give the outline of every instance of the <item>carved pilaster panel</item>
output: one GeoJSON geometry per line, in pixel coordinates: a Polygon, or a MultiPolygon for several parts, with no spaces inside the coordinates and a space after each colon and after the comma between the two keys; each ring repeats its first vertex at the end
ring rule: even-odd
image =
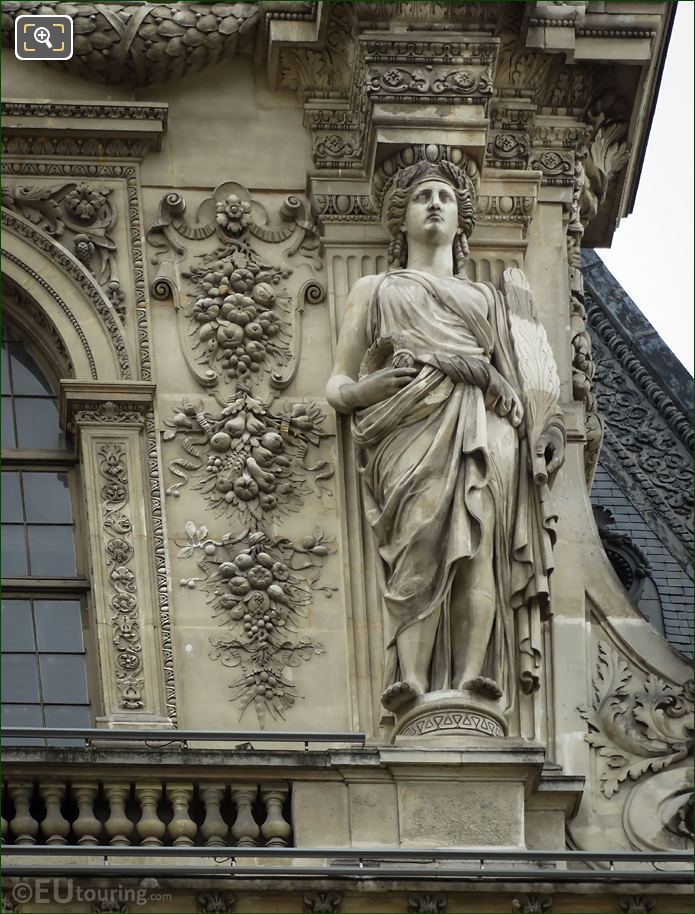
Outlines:
{"type": "Polygon", "coordinates": [[[167,603],[162,601],[151,546],[161,535],[161,507],[154,497],[158,484],[148,442],[154,431],[152,415],[154,385],[93,385],[80,382],[63,382],[61,389],[61,416],[64,426],[76,439],[83,468],[87,510],[87,526],[91,556],[93,603],[97,629],[104,716],[107,721],[131,725],[135,721],[164,722],[175,713],[167,603]]]}

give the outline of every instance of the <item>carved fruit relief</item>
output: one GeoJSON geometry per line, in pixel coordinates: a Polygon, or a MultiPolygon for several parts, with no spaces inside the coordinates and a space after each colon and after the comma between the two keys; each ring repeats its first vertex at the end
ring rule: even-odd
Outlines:
{"type": "Polygon", "coordinates": [[[230,700],[240,703],[240,718],[249,706],[253,706],[260,725],[264,726],[267,715],[274,719],[283,718],[298,698],[297,687],[287,673],[323,650],[323,646],[307,637],[297,639],[296,634],[314,592],[322,590],[329,598],[334,589],[318,583],[324,558],[336,550],[319,531],[298,543],[271,537],[262,532],[224,535],[220,540],[210,537],[207,528],[190,521],[185,525],[186,540],[177,557],[185,559],[197,554],[201,575],[182,580],[180,585],[192,589],[199,583],[206,592],[214,617],[225,633],[212,639],[210,657],[231,668],[238,668],[239,676],[230,683],[230,700]]]}

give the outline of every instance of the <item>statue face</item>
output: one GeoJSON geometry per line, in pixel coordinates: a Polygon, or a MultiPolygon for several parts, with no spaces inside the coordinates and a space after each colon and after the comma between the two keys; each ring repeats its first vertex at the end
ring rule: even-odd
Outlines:
{"type": "Polygon", "coordinates": [[[433,244],[452,244],[458,228],[458,203],[453,188],[444,181],[434,179],[417,185],[411,194],[407,205],[405,217],[405,230],[409,240],[433,244]]]}

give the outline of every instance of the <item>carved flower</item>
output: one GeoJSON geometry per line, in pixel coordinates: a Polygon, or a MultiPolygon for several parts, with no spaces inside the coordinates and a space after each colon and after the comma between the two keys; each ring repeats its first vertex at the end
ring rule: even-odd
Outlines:
{"type": "Polygon", "coordinates": [[[225,201],[216,204],[216,222],[226,233],[236,236],[241,235],[251,222],[251,207],[249,202],[243,201],[234,194],[230,194],[225,201]]]}
{"type": "Polygon", "coordinates": [[[116,482],[112,482],[102,488],[102,494],[105,500],[109,502],[119,502],[125,499],[126,493],[125,487],[121,484],[116,482]]]}
{"type": "Polygon", "coordinates": [[[551,151],[546,151],[540,155],[539,160],[543,168],[550,170],[557,170],[562,164],[562,158],[558,153],[551,151]]]}
{"type": "Polygon", "coordinates": [[[123,564],[128,561],[132,553],[132,548],[126,540],[122,539],[112,539],[107,545],[106,549],[109,555],[119,564],[123,564]]]}
{"type": "Polygon", "coordinates": [[[463,70],[459,70],[453,76],[453,83],[460,89],[465,90],[469,90],[473,88],[475,84],[475,78],[469,71],[463,70]]]}
{"type": "Polygon", "coordinates": [[[125,670],[130,671],[137,669],[139,665],[139,659],[138,655],[130,651],[126,651],[118,655],[118,663],[121,668],[125,670]]]}
{"type": "Polygon", "coordinates": [[[136,600],[132,595],[120,593],[111,598],[111,608],[117,613],[130,613],[134,611],[136,607],[136,600]]]}
{"type": "Polygon", "coordinates": [[[285,581],[289,578],[289,570],[286,564],[279,562],[275,562],[272,567],[272,571],[273,575],[276,580],[285,581]]]}
{"type": "Polygon", "coordinates": [[[496,148],[504,152],[511,152],[518,145],[516,137],[512,134],[507,133],[505,134],[501,134],[496,137],[494,144],[496,148]]]}
{"type": "Polygon", "coordinates": [[[131,569],[121,566],[120,567],[114,568],[110,575],[111,580],[116,584],[121,584],[126,586],[134,584],[134,574],[131,569]]]}
{"type": "Polygon", "coordinates": [[[392,88],[401,87],[403,84],[403,75],[401,71],[395,67],[386,71],[382,75],[381,80],[383,84],[392,88]]]}
{"type": "Polygon", "coordinates": [[[74,216],[85,222],[90,221],[95,215],[98,209],[106,205],[106,196],[110,191],[104,188],[95,189],[84,183],[81,183],[67,193],[63,201],[66,209],[74,216]]]}
{"type": "Polygon", "coordinates": [[[248,582],[255,588],[262,590],[267,589],[273,582],[273,574],[269,569],[258,566],[255,566],[248,571],[248,582]]]}

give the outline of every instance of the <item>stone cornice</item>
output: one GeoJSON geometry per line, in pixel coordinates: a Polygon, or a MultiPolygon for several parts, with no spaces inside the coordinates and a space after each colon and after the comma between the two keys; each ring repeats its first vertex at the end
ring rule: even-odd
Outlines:
{"type": "Polygon", "coordinates": [[[50,155],[90,157],[140,158],[150,151],[158,151],[167,127],[168,105],[142,102],[114,103],[106,102],[39,102],[22,99],[4,99],[0,105],[3,127],[3,152],[7,155],[50,155]]]}

